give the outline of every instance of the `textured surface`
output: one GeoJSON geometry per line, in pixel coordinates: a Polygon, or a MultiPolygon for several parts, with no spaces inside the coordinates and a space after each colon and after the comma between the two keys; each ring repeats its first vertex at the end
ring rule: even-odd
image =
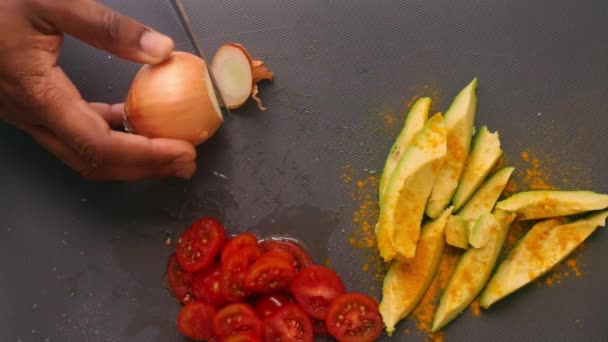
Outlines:
{"type": "MultiPolygon", "coordinates": [[[[261,96],[269,109],[261,113],[252,102],[234,113],[214,139],[199,149],[199,171],[191,181],[142,182],[133,184],[92,184],[81,180],[24,135],[0,123],[0,214],[0,271],[3,275],[0,287],[0,341],[180,341],[174,322],[178,308],[163,286],[163,269],[169,250],[164,244],[167,235],[178,235],[196,216],[214,215],[225,221],[232,233],[249,229],[264,234],[287,232],[307,243],[319,263],[328,258],[352,289],[379,296],[375,271],[361,272],[373,251],[349,248],[346,242],[353,234],[353,213],[359,206],[343,176],[345,166],[353,170],[355,179],[367,176],[367,170],[380,170],[402,118],[387,128],[383,114],[399,114],[412,96],[433,96],[435,110],[445,110],[452,96],[475,76],[480,79],[477,123],[499,131],[508,162],[524,173],[520,152],[528,151],[553,171],[546,176],[555,186],[608,192],[608,135],[608,40],[608,2],[602,0],[510,2],[498,0],[279,1],[187,0],[187,8],[209,55],[224,41],[239,41],[267,62],[278,76],[274,82],[262,85],[261,96]]],[[[468,312],[445,329],[448,341],[509,341],[608,340],[605,285],[608,280],[608,234],[601,228],[588,241],[578,257],[582,278],[569,277],[553,287],[531,286],[476,318],[468,312]]],[[[60,62],[88,100],[122,102],[137,66],[68,39],[60,62]]],[[[192,50],[169,0],[118,1],[106,0],[107,4],[175,38],[178,49],[192,50]]],[[[402,341],[405,328],[413,329],[407,340],[425,340],[408,321],[400,325],[393,340],[402,341]]]]}

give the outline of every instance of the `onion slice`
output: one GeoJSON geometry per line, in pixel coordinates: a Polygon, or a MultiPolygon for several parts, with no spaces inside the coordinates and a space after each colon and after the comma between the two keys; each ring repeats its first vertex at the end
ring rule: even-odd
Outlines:
{"type": "Polygon", "coordinates": [[[216,79],[217,85],[225,102],[225,106],[230,109],[234,109],[240,107],[251,97],[258,103],[258,107],[262,110],[266,110],[258,96],[258,88],[257,83],[263,80],[273,80],[273,73],[261,60],[253,59],[248,52],[241,44],[235,43],[228,43],[221,46],[213,57],[211,64],[211,69],[216,79]]]}

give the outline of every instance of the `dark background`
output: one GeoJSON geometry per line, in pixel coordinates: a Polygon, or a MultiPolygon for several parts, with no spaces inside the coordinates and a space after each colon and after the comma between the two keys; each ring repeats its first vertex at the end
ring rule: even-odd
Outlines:
{"type": "MultiPolygon", "coordinates": [[[[223,220],[232,234],[249,229],[261,234],[288,234],[305,242],[318,263],[329,259],[351,290],[363,291],[380,298],[374,271],[360,272],[373,251],[349,248],[346,240],[354,234],[353,215],[359,204],[351,198],[352,190],[342,179],[344,165],[351,167],[360,179],[370,170],[379,172],[404,116],[391,129],[384,126],[381,113],[401,113],[412,96],[433,96],[434,110],[445,111],[453,96],[474,77],[479,77],[477,125],[485,124],[499,132],[508,163],[519,168],[515,179],[523,180],[525,167],[519,155],[524,150],[539,157],[552,184],[564,189],[585,189],[607,193],[608,63],[608,2],[601,0],[563,1],[446,0],[370,1],[281,1],[187,0],[187,7],[207,54],[212,55],[222,42],[242,42],[254,56],[262,57],[277,75],[274,82],[261,85],[261,96],[268,111],[258,111],[253,100],[233,114],[212,141],[199,148],[198,171],[191,181],[164,180],[130,183],[92,183],[84,181],[17,130],[0,123],[0,212],[4,221],[0,226],[0,341],[181,341],[174,324],[178,307],[163,285],[164,264],[171,250],[164,245],[167,236],[177,236],[194,218],[210,214],[223,220]]],[[[555,287],[529,286],[475,319],[468,311],[446,329],[447,341],[608,341],[605,285],[608,279],[608,234],[600,228],[577,254],[583,277],[568,277],[555,287]]],[[[60,62],[87,100],[122,102],[138,66],[67,38],[60,62]]],[[[170,0],[105,0],[108,5],[173,37],[179,50],[193,51],[170,0]]],[[[413,323],[403,322],[392,340],[404,340],[403,330],[413,323]]],[[[425,340],[414,331],[407,340],[425,340]]]]}

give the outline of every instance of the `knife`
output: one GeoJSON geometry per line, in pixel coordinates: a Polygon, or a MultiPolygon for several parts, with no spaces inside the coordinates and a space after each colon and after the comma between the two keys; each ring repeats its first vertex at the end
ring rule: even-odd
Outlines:
{"type": "Polygon", "coordinates": [[[232,115],[228,107],[225,103],[224,99],[220,91],[215,78],[211,69],[209,61],[201,46],[197,37],[194,32],[191,25],[190,20],[185,10],[182,0],[174,0],[174,2],[183,25],[192,42],[197,53],[207,64],[207,70],[210,77],[211,82],[219,102],[229,115],[232,115]]]}

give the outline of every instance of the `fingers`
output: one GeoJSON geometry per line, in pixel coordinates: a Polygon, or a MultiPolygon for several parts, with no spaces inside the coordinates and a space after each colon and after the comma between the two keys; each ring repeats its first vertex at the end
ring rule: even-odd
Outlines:
{"type": "Polygon", "coordinates": [[[50,22],[56,29],[71,35],[93,46],[107,51],[123,58],[137,63],[158,64],[167,58],[174,49],[174,43],[172,39],[153,30],[130,18],[120,14],[93,0],[73,0],[71,1],[41,1],[46,20],[50,22]]]}
{"type": "Polygon", "coordinates": [[[124,104],[115,104],[111,105],[106,103],[93,102],[89,103],[89,107],[100,115],[111,127],[116,128],[123,126],[124,116],[124,104]]]}

